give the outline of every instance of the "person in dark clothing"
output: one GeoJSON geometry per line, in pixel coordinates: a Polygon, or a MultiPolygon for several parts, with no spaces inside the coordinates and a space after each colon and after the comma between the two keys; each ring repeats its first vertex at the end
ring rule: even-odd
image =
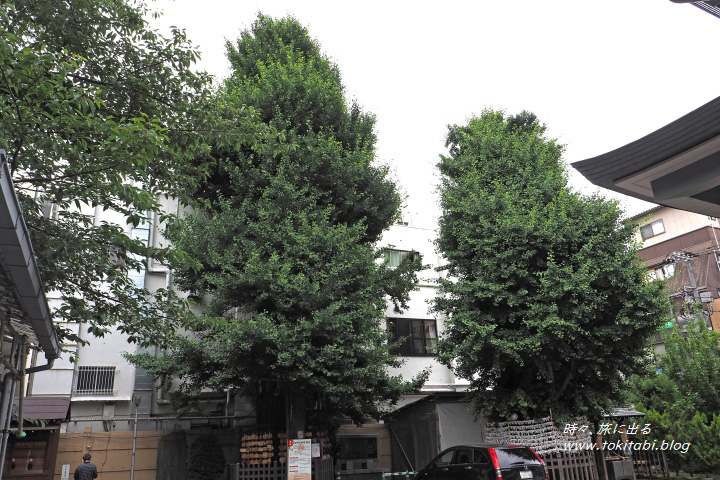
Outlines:
{"type": "Polygon", "coordinates": [[[87,453],[83,455],[83,463],[79,465],[76,469],[74,473],[74,480],[92,480],[98,477],[98,473],[95,464],[91,463],[91,455],[87,453]]]}

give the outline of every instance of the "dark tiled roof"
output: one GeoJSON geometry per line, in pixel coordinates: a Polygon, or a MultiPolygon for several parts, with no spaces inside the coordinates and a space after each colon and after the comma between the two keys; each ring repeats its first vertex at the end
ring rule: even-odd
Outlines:
{"type": "Polygon", "coordinates": [[[571,164],[575,168],[593,183],[611,189],[614,182],[641,171],[686,151],[704,142],[720,135],[720,96],[704,105],[654,132],[627,145],[598,156],[571,164]]]}

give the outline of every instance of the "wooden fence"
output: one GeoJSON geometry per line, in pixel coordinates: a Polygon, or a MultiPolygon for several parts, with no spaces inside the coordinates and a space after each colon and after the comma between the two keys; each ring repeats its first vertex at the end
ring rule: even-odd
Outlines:
{"type": "MultiPolygon", "coordinates": [[[[63,464],[67,463],[71,465],[71,477],[75,467],[79,464],[84,453],[91,453],[93,462],[98,466],[99,478],[106,480],[126,480],[129,476],[132,453],[133,431],[123,432],[96,432],[88,429],[83,433],[60,433],[54,480],[61,480],[63,464]]],[[[157,478],[156,465],[158,443],[161,437],[169,433],[169,431],[137,431],[135,470],[135,480],[149,480],[157,478]]]]}
{"type": "MultiPolygon", "coordinates": [[[[261,465],[233,464],[229,465],[229,473],[228,480],[287,480],[287,465],[274,462],[271,464],[261,465]]],[[[333,458],[323,460],[314,460],[312,467],[312,480],[334,480],[333,458]]]]}
{"type": "Polygon", "coordinates": [[[632,451],[633,465],[635,472],[637,478],[650,478],[669,477],[669,470],[666,457],[664,451],[632,451]]]}
{"type": "Polygon", "coordinates": [[[599,477],[593,452],[585,451],[581,452],[566,453],[562,452],[545,455],[543,459],[546,463],[550,480],[598,480],[599,477]]]}

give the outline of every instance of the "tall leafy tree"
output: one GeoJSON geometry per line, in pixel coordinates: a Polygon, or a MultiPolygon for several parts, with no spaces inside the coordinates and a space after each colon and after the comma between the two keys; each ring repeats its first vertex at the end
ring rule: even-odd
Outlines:
{"type": "MultiPolygon", "coordinates": [[[[203,145],[203,133],[218,127],[210,124],[210,78],[191,69],[198,55],[179,29],[166,38],[149,28],[145,18],[150,14],[143,0],[14,0],[1,2],[0,19],[0,147],[7,151],[10,168],[31,234],[45,289],[59,292],[64,300],[54,314],[57,320],[87,323],[94,334],[102,335],[115,325],[133,340],[149,343],[159,342],[172,325],[183,320],[185,309],[173,294],[163,289],[150,293],[133,285],[126,273],[143,267],[144,258],[153,257],[161,262],[185,261],[183,255],[173,248],[153,249],[128,237],[126,225],[94,222],[93,207],[114,211],[134,227],[154,214],[163,219],[158,199],[160,195],[181,197],[198,176],[188,161],[203,145]]],[[[80,340],[67,331],[69,340],[80,340]]]]}
{"type": "Polygon", "coordinates": [[[212,174],[195,192],[194,212],[170,232],[173,240],[201,264],[198,269],[180,269],[176,278],[181,287],[198,295],[211,296],[204,312],[211,317],[189,338],[180,338],[165,358],[135,357],[135,361],[156,373],[183,379],[182,393],[195,396],[204,388],[235,388],[256,401],[259,422],[282,424],[285,404],[293,409],[291,431],[304,429],[306,406],[316,416],[307,420],[314,425],[347,416],[358,422],[381,415],[384,402],[395,402],[408,387],[402,378],[389,375],[386,368],[399,365],[390,352],[382,325],[388,297],[401,309],[415,283],[419,261],[410,259],[394,270],[381,261],[374,244],[397,215],[401,198],[385,167],[376,165],[374,151],[374,117],[346,101],[337,66],[326,57],[304,27],[295,18],[274,19],[261,15],[235,43],[228,43],[228,57],[234,70],[220,94],[224,105],[251,106],[265,125],[277,133],[277,140],[255,145],[214,146],[210,154],[195,161],[212,174]]]}
{"type": "Polygon", "coordinates": [[[569,190],[561,158],[563,147],[545,136],[545,128],[534,115],[526,112],[511,117],[497,111],[485,111],[466,125],[450,127],[447,139],[450,154],[440,160],[442,214],[437,244],[447,261],[434,308],[448,317],[446,336],[440,344],[440,360],[470,382],[475,408],[494,418],[506,418],[515,413],[525,418],[545,417],[551,409],[556,417],[585,414],[593,417],[616,401],[624,383],[623,379],[642,368],[647,336],[655,332],[668,307],[662,285],[646,281],[644,270],[636,257],[633,237],[636,227],[624,221],[617,204],[597,196],[584,197],[569,190]]]}

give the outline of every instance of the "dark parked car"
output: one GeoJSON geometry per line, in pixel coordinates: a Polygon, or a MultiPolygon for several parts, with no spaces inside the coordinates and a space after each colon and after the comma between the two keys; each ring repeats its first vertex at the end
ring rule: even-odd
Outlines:
{"type": "Polygon", "coordinates": [[[452,447],[442,452],[423,469],[416,474],[415,480],[548,480],[548,474],[544,461],[530,448],[525,446],[488,444],[471,444],[452,447]]]}

